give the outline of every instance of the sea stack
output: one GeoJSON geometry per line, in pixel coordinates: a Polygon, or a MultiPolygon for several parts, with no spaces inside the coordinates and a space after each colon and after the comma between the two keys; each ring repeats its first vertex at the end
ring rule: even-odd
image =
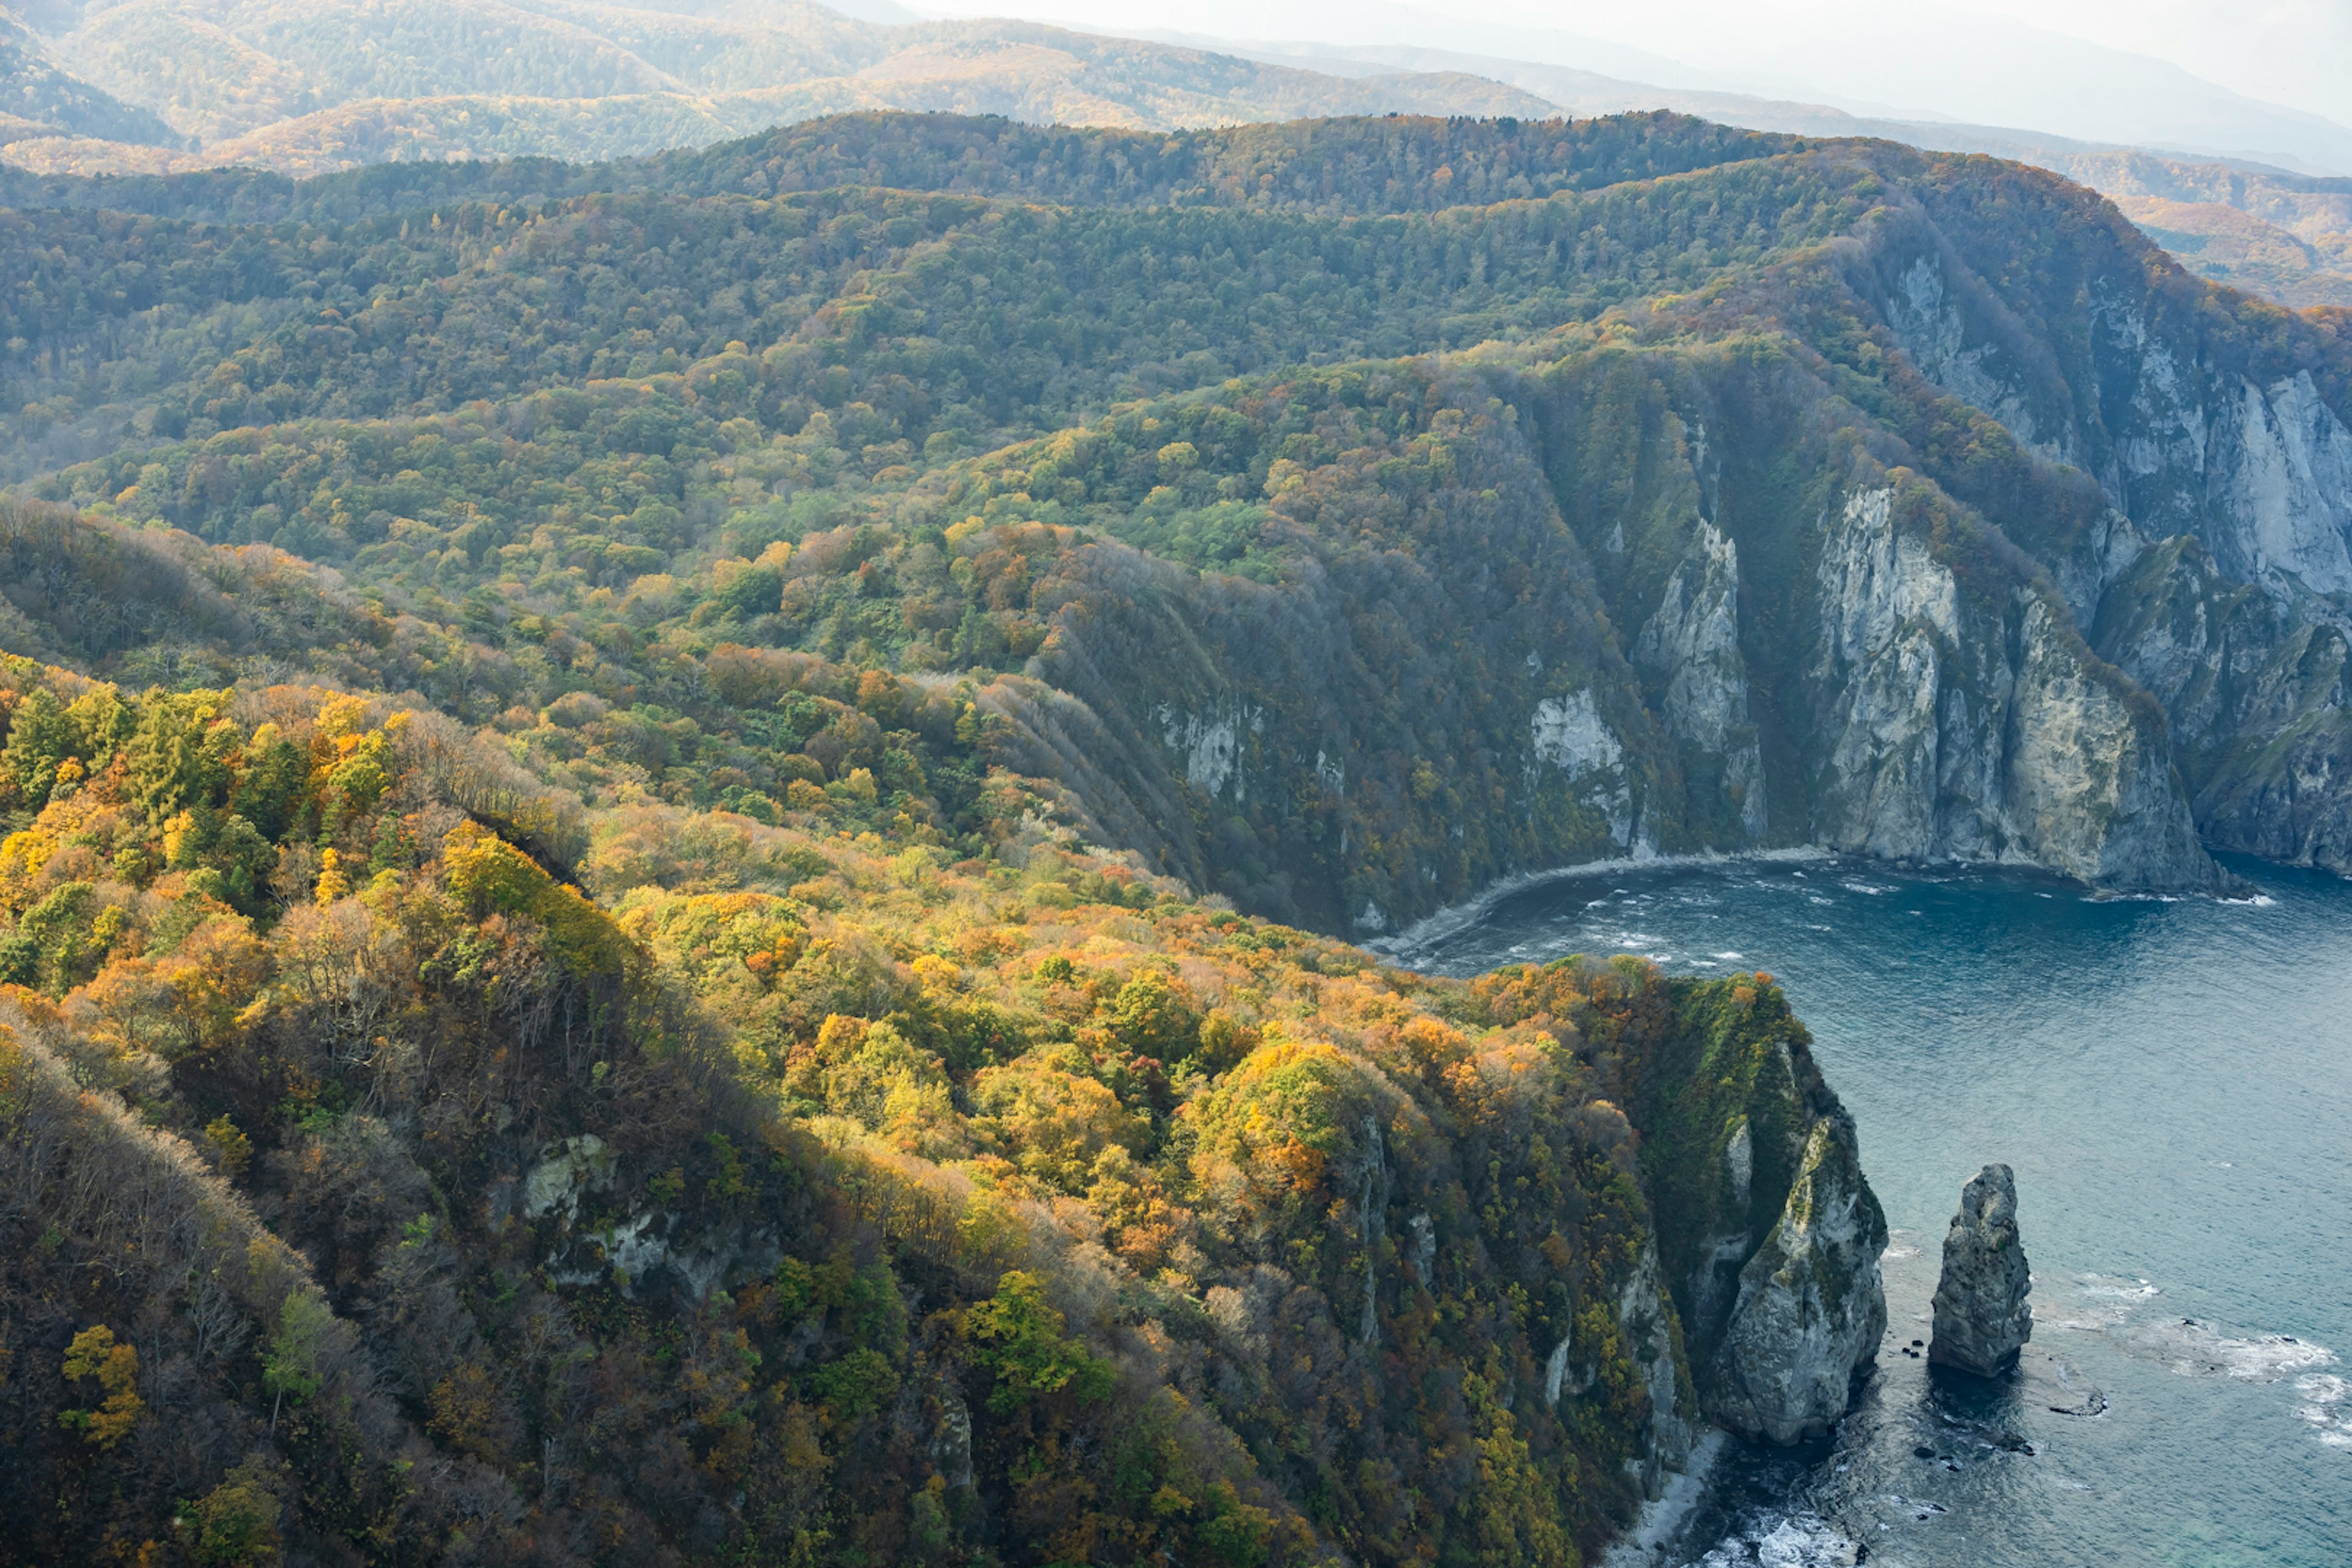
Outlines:
{"type": "Polygon", "coordinates": [[[2031,1335],[2030,1270],[2017,1227],[2015,1183],[2009,1166],[1988,1163],[1964,1188],[1960,1205],[1945,1241],[1940,1281],[1934,1297],[1934,1328],[1928,1360],[1987,1377],[1998,1376],[2015,1365],[2021,1347],[2031,1335]]]}

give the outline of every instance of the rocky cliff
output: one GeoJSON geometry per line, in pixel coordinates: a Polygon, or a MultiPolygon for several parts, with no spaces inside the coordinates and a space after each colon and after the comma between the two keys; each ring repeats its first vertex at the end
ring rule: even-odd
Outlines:
{"type": "MultiPolygon", "coordinates": [[[[2121,669],[2160,704],[2200,833],[2210,845],[2301,864],[2352,870],[2347,824],[2352,796],[2340,669],[2352,612],[2352,439],[2344,365],[2327,352],[2335,326],[2276,321],[2256,329],[2225,295],[2200,295],[2145,256],[2110,223],[2053,226],[2050,277],[2030,278],[1984,243],[1961,247],[1890,236],[1866,284],[1905,353],[1938,392],[1990,416],[2040,462],[2065,465],[2096,481],[2095,510],[2073,531],[2021,526],[2016,533],[2053,572],[2102,659],[2121,669]],[[2063,333],[2049,331],[2057,278],[2080,289],[2063,333]]],[[[1948,185],[1921,203],[1922,216],[1943,216],[1957,204],[1948,185]]]]}
{"type": "Polygon", "coordinates": [[[1826,1433],[1844,1415],[1856,1385],[1870,1373],[1887,1322],[1879,1259],[1888,1239],[1885,1217],[1863,1172],[1853,1124],[1813,1062],[1807,1036],[1767,976],[1740,977],[1727,994],[1678,991],[1678,1051],[1656,1062],[1634,1103],[1661,1238],[1661,1253],[1707,1416],[1731,1430],[1783,1445],[1826,1433]]]}
{"type": "MultiPolygon", "coordinates": [[[[1444,375],[1400,365],[1364,381],[1307,382],[1234,403],[1278,430],[1281,401],[1305,405],[1362,439],[1386,401],[1415,404],[1409,426],[1271,498],[1266,530],[1292,558],[1278,585],[1184,571],[1105,541],[1076,552],[1037,595],[1055,620],[1034,671],[1052,690],[1003,707],[1007,765],[1065,778],[1104,837],[1145,847],[1162,867],[1292,919],[1377,937],[1511,872],[1614,857],[1811,844],[1906,861],[2036,865],[2119,890],[2217,889],[2163,712],[2138,682],[2093,650],[2055,578],[1925,474],[1840,447],[1844,408],[1790,358],[1753,353],[1577,355],[1536,375],[1444,375]],[[1748,416],[1776,399],[1770,424],[1748,416]]],[[[1206,477],[1248,469],[1255,429],[1224,445],[1192,437],[1206,477]]],[[[1076,471],[1089,493],[1117,492],[1108,455],[1076,471]]],[[[991,483],[1034,485],[1034,463],[991,483]]],[[[1211,426],[1211,406],[1162,433],[1211,426]]]]}
{"type": "Polygon", "coordinates": [[[1785,1445],[1825,1435],[1845,1415],[1856,1383],[1872,1368],[1887,1323],[1878,1260],[1888,1241],[1884,1216],[1860,1170],[1851,1121],[1827,1118],[1814,1127],[1778,1223],[1740,1272],[1739,1286],[1713,1369],[1712,1415],[1732,1429],[1785,1445]]]}

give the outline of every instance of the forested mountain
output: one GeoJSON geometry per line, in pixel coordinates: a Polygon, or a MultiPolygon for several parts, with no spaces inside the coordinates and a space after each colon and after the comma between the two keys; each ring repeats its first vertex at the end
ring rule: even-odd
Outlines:
{"type": "Polygon", "coordinates": [[[163,172],[226,165],[261,166],[300,175],[386,161],[542,155],[593,160],[712,143],[777,125],[848,110],[901,109],[1002,114],[1030,121],[1160,128],[1377,112],[1543,116],[1552,106],[1525,92],[1461,72],[1401,73],[1347,79],[1201,51],[1004,21],[909,25],[862,20],[803,0],[716,0],[672,5],[601,5],[583,0],[413,0],[394,6],[366,0],[127,0],[127,4],[42,5],[32,13],[46,38],[20,26],[22,58],[0,55],[23,97],[68,68],[89,80],[83,96],[142,106],[115,115],[35,115],[0,142],[0,159],[41,172],[163,172]]]}
{"type": "Polygon", "coordinates": [[[127,105],[47,61],[41,40],[13,15],[0,9],[0,139],[8,143],[49,139],[85,139],[140,145],[167,143],[174,140],[168,127],[153,114],[127,105]]]}
{"type": "Polygon", "coordinates": [[[2287,305],[2352,305],[2352,181],[2300,174],[2241,160],[2223,162],[2145,148],[2090,143],[2022,130],[1941,120],[1872,118],[1818,104],[1727,92],[1664,87],[1559,65],[1453,50],[1391,46],[1343,48],[1316,44],[1229,46],[1193,40],[1257,58],[1327,70],[1454,71],[1495,79],[1536,94],[1574,117],[1666,110],[1741,127],[1814,137],[1885,139],[1928,150],[1984,154],[2052,170],[2103,194],[2193,273],[2287,305]]]}
{"type": "Polygon", "coordinates": [[[0,219],[7,505],[0,571],[0,1231],[1,1539],[27,1561],[1586,1562],[1707,1419],[1785,1442],[1833,1422],[1878,1349],[1883,1226],[1844,1118],[1769,976],[1669,982],[1633,959],[1431,981],[1354,948],[1515,875],[1599,858],[1816,844],[1908,860],[2031,863],[2116,890],[2221,891],[2207,845],[2352,869],[2352,744],[2343,669],[2352,601],[2352,317],[2265,307],[2190,278],[2096,195],[2017,164],[1642,116],[1583,122],[1379,118],[1169,133],[860,114],[637,162],[402,165],[333,175],[8,176],[0,219]]]}
{"type": "Polygon", "coordinates": [[[2194,272],[2292,305],[2352,303],[2345,198],[2330,181],[1950,121],[1870,120],[1815,104],[1654,86],[1552,64],[1438,49],[1145,42],[1003,21],[916,25],[911,14],[854,16],[802,0],[708,0],[626,6],[578,0],[296,5],[285,0],[135,0],[113,5],[62,0],[0,12],[0,163],[40,174],[162,174],[241,165],[301,176],[383,163],[535,156],[590,163],[711,145],[787,123],[856,110],[921,110],[1001,115],[1029,122],[1168,129],[1344,114],[1598,116],[1664,109],[1749,128],[1818,137],[1880,137],[1933,149],[1989,153],[2048,167],[2106,194],[2194,272]]]}

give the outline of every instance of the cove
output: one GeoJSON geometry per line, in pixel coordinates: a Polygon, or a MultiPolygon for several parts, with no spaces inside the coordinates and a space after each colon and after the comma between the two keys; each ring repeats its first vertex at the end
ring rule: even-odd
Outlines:
{"type": "Polygon", "coordinates": [[[2242,901],[2094,899],[2074,884],[2020,874],[1902,872],[1875,862],[1825,858],[1604,869],[1517,889],[1398,954],[1408,963],[1457,975],[1577,953],[1641,953],[1672,972],[1769,971],[1780,980],[1860,1131],[1863,1163],[1887,1212],[1889,1332],[1864,1398],[1833,1439],[1807,1450],[1726,1447],[1690,1514],[1648,1561],[1675,1563],[1880,1563],[1974,1568],[2121,1564],[2336,1568],[2352,1558],[2352,881],[2232,858],[2261,896],[2242,901]],[[1902,1350],[1925,1338],[1942,1238],[1964,1180],[1996,1159],[2016,1168],[2024,1242],[2033,1267],[2034,1331],[2018,1379],[1990,1386],[1928,1369],[1902,1350]]]}

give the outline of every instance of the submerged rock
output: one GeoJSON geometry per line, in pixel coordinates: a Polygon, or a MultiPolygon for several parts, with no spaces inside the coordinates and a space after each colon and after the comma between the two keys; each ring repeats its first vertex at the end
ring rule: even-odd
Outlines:
{"type": "Polygon", "coordinates": [[[2016,1197],[2012,1173],[2006,1164],[1989,1164],[1965,1186],[1960,1205],[1945,1242],[1940,1282],[1934,1297],[1934,1327],[1928,1360],[1990,1378],[2012,1368],[2031,1333],[2030,1272],[2015,1219],[2016,1197]]]}
{"type": "Polygon", "coordinates": [[[1854,1381],[1872,1367],[1885,1328],[1886,1315],[1879,1260],[1889,1238],[1882,1211],[1861,1173],[1851,1120],[1840,1110],[1814,1122],[1779,1221],[1739,1273],[1738,1294],[1717,1356],[1713,1415],[1733,1430],[1784,1445],[1824,1435],[1845,1415],[1854,1381]]]}

